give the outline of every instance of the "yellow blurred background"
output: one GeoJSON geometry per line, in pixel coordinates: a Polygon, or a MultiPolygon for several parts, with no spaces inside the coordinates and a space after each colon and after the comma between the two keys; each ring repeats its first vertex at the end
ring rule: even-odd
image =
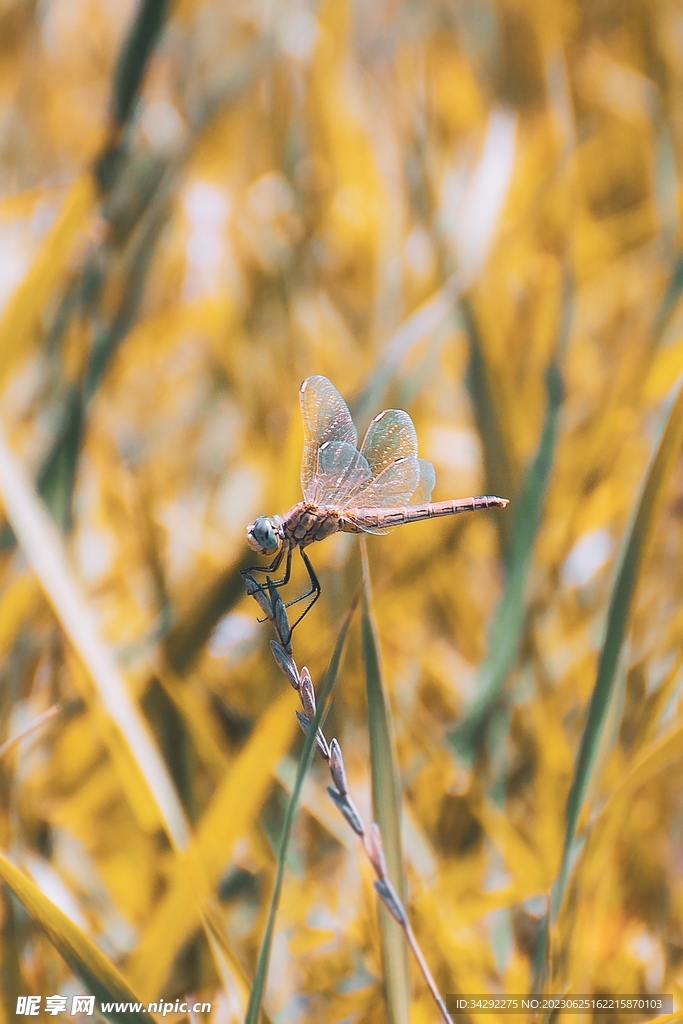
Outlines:
{"type": "MultiPolygon", "coordinates": [[[[260,514],[284,513],[301,497],[299,383],[312,373],[328,375],[347,401],[361,433],[380,408],[406,408],[437,474],[436,500],[493,492],[512,499],[509,510],[415,524],[368,542],[376,619],[402,789],[403,849],[412,924],[442,993],[529,992],[548,900],[566,845],[566,811],[623,547],[683,356],[680,200],[683,151],[683,8],[677,0],[374,0],[241,0],[232,4],[198,0],[0,0],[0,428],[0,498],[7,512],[0,538],[0,741],[9,740],[55,704],[57,714],[0,759],[0,850],[107,955],[141,999],[207,998],[215,1024],[242,1021],[270,901],[282,823],[301,743],[294,695],[270,656],[271,630],[243,589],[246,525],[260,514]],[[26,532],[12,465],[47,509],[58,531],[26,532]],[[50,588],[48,555],[65,547],[71,595],[50,588]],[[94,619],[95,667],[78,636],[83,607],[94,619]]],[[[683,475],[672,465],[638,560],[639,581],[587,776],[566,893],[548,932],[547,992],[671,993],[683,1001],[683,728],[680,717],[683,475]]],[[[387,1021],[376,895],[358,842],[326,794],[324,764],[313,764],[291,843],[264,1008],[276,1024],[387,1021]]],[[[24,904],[3,886],[0,945],[0,1018],[13,1020],[18,995],[82,992],[83,985],[24,904]]],[[[320,683],[361,573],[357,538],[340,534],[311,550],[324,595],[295,633],[295,655],[320,683]]],[[[343,748],[351,792],[366,821],[372,820],[365,669],[356,619],[326,729],[343,748]]],[[[438,1014],[416,969],[408,1021],[427,1024],[438,1014]]],[[[296,558],[292,597],[305,582],[296,558]]]]}

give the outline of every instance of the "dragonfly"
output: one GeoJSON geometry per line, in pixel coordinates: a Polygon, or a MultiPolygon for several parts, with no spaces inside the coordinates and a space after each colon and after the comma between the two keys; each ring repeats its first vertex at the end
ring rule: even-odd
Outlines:
{"type": "Polygon", "coordinates": [[[240,571],[246,577],[255,571],[266,574],[271,586],[282,587],[289,583],[294,552],[298,549],[309,576],[310,589],[285,607],[310,599],[309,603],[291,628],[299,624],[320,597],[321,586],[306,549],[337,532],[351,533],[384,534],[404,524],[484,509],[506,507],[508,499],[490,495],[431,502],[431,495],[437,478],[432,463],[418,456],[417,434],[410,416],[403,410],[391,409],[378,413],[371,422],[359,450],[357,431],[345,401],[330,380],[320,374],[303,380],[299,393],[304,430],[304,445],[301,469],[302,500],[282,516],[260,516],[247,527],[247,543],[254,552],[274,557],[268,566],[254,565],[240,571]],[[278,571],[284,559],[285,569],[281,579],[270,579],[270,574],[278,571]]]}

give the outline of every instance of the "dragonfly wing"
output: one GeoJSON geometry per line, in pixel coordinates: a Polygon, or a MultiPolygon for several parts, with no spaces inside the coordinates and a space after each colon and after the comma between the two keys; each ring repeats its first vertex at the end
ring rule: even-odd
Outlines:
{"type": "Polygon", "coordinates": [[[352,497],[353,506],[357,508],[367,508],[380,509],[384,507],[395,507],[408,504],[419,482],[421,469],[419,460],[415,457],[404,457],[388,466],[352,497]]]}
{"type": "Polygon", "coordinates": [[[421,458],[417,460],[420,468],[420,475],[417,487],[411,498],[411,504],[425,504],[430,502],[432,497],[432,492],[436,483],[436,475],[432,463],[427,460],[421,458]]]}
{"type": "Polygon", "coordinates": [[[410,499],[411,504],[427,504],[430,500],[436,477],[433,465],[427,459],[402,459],[390,467],[370,484],[353,497],[353,503],[357,508],[347,508],[344,513],[345,517],[355,524],[359,530],[367,533],[381,535],[391,532],[394,526],[380,527],[364,525],[362,517],[356,514],[359,509],[364,508],[388,507],[405,504],[414,480],[419,475],[417,486],[410,499]],[[381,500],[379,505],[372,504],[379,496],[381,500]],[[379,484],[379,488],[375,488],[374,484],[379,484]]]}
{"type": "Polygon", "coordinates": [[[363,524],[363,520],[357,517],[352,510],[347,510],[345,513],[345,518],[354,523],[357,528],[360,532],[376,535],[384,535],[389,533],[396,527],[387,527],[383,528],[379,527],[371,527],[363,524]]]}
{"type": "Polygon", "coordinates": [[[402,410],[389,409],[380,413],[370,422],[361,450],[367,461],[375,477],[389,466],[403,457],[417,457],[417,435],[410,416],[402,410]]]}
{"type": "Polygon", "coordinates": [[[353,444],[341,441],[327,441],[320,447],[318,454],[317,470],[309,489],[310,498],[306,494],[306,499],[317,505],[335,508],[343,508],[351,501],[360,489],[371,480],[372,476],[370,468],[366,460],[353,444]]]}
{"type": "Polygon", "coordinates": [[[333,384],[324,376],[316,375],[305,379],[300,388],[300,401],[304,430],[304,446],[301,471],[301,481],[304,498],[308,501],[313,501],[313,483],[318,470],[318,451],[326,442],[345,442],[356,450],[357,442],[357,432],[345,402],[333,384]]]}

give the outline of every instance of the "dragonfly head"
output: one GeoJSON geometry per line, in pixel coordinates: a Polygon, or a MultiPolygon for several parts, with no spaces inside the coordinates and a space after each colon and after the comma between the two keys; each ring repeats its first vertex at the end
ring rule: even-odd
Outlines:
{"type": "Polygon", "coordinates": [[[265,516],[259,516],[247,529],[247,542],[254,551],[264,555],[271,554],[279,549],[282,539],[278,524],[275,520],[265,516]]]}

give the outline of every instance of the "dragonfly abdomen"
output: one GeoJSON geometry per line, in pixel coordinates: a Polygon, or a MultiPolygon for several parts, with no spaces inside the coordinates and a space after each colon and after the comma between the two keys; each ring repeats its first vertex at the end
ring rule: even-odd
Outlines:
{"type": "Polygon", "coordinates": [[[463,499],[454,499],[411,506],[379,508],[357,508],[345,510],[339,528],[344,532],[361,532],[368,529],[384,529],[409,523],[433,518],[496,507],[505,507],[509,500],[491,495],[485,495],[463,499]]]}

